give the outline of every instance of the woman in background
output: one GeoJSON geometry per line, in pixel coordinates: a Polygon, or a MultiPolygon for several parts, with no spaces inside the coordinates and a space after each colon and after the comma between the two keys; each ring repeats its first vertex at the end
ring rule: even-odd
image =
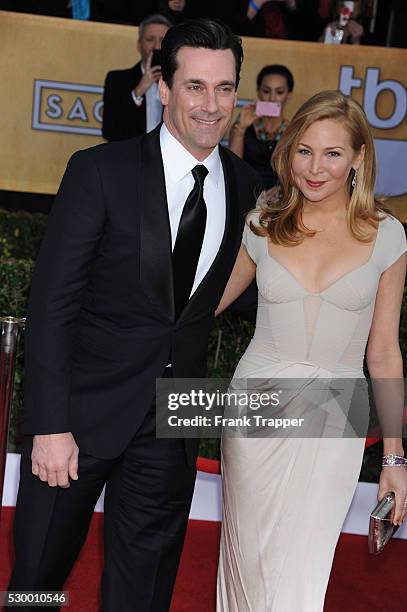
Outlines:
{"type": "Polygon", "coordinates": [[[186,11],[186,0],[160,0],[158,8],[158,12],[168,18],[170,22],[174,25],[186,20],[188,16],[185,11],[186,11]]]}
{"type": "Polygon", "coordinates": [[[271,166],[271,156],[288,123],[284,116],[284,109],[294,87],[293,75],[287,67],[280,65],[270,65],[264,67],[257,76],[257,96],[259,101],[280,103],[280,114],[276,116],[257,116],[256,111],[256,104],[253,103],[243,108],[231,128],[229,140],[229,148],[237,155],[242,158],[258,171],[262,178],[263,188],[267,190],[275,185],[277,177],[271,166]]]}
{"type": "MultiPolygon", "coordinates": [[[[272,160],[280,182],[275,194],[250,214],[238,258],[217,312],[227,307],[256,276],[259,296],[255,334],[237,367],[233,380],[260,388],[261,378],[268,390],[279,390],[282,379],[292,383],[288,402],[283,393],[279,409],[282,416],[299,413],[305,416],[305,429],[260,437],[222,437],[222,467],[224,508],[218,578],[217,612],[321,612],[337,540],[356,488],[363,458],[365,433],[349,433],[356,425],[346,412],[347,405],[334,394],[322,402],[313,403],[314,393],[325,381],[346,380],[353,390],[362,387],[361,402],[356,402],[356,415],[368,405],[363,368],[364,353],[372,380],[395,382],[396,392],[387,394],[383,414],[401,419],[403,411],[403,369],[398,337],[400,312],[406,267],[406,239],[402,224],[384,210],[374,198],[375,170],[374,144],[364,112],[356,102],[337,91],[317,93],[298,110],[278,144],[272,160]]],[[[383,439],[384,453],[378,495],[379,500],[389,491],[395,491],[396,505],[393,522],[400,525],[406,516],[407,472],[401,436],[394,434],[383,439]],[[394,466],[393,455],[400,457],[394,466]]]]}

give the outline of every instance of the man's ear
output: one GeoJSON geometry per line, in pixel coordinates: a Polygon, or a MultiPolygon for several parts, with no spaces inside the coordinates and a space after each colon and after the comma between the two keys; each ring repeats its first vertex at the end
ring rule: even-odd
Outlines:
{"type": "Polygon", "coordinates": [[[159,95],[161,102],[163,106],[168,106],[169,88],[166,82],[161,77],[158,85],[159,95]]]}

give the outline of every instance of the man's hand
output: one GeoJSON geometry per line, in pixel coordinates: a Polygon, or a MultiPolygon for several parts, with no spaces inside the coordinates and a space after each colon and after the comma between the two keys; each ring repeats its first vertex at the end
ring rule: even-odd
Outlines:
{"type": "Polygon", "coordinates": [[[348,23],[345,29],[346,38],[350,38],[352,44],[360,44],[360,38],[364,35],[364,30],[363,26],[356,21],[351,19],[348,23]]]}
{"type": "Polygon", "coordinates": [[[143,96],[150,88],[154,82],[158,82],[161,77],[161,66],[151,66],[152,58],[153,54],[151,52],[147,59],[144,73],[140,81],[134,90],[135,96],[139,97],[143,96]]]}
{"type": "Polygon", "coordinates": [[[31,459],[32,459],[32,473],[40,478],[41,481],[46,482],[52,487],[59,486],[65,488],[69,487],[69,477],[73,480],[78,480],[78,459],[79,449],[71,432],[42,435],[34,435],[31,459]]]}

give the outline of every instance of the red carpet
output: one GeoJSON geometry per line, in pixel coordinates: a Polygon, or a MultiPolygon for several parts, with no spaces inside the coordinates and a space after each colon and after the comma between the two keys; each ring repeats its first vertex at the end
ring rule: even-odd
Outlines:
{"type": "MultiPolygon", "coordinates": [[[[342,534],[337,550],[326,602],[325,612],[407,612],[407,541],[393,540],[386,551],[377,557],[370,557],[367,552],[366,537],[342,534]]],[[[198,521],[190,521],[185,547],[176,586],[171,612],[214,612],[215,585],[218,543],[220,527],[217,523],[198,521]]],[[[71,604],[69,608],[70,612],[98,612],[98,587],[102,563],[101,527],[103,515],[95,513],[87,542],[66,586],[70,592],[71,604]]],[[[14,508],[3,508],[0,530],[0,590],[5,590],[11,567],[11,525],[14,508]]]]}

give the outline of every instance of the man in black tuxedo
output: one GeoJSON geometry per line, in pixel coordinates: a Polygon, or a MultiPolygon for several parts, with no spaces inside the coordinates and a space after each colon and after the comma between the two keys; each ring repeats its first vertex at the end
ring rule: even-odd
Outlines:
{"type": "Polygon", "coordinates": [[[164,109],[164,124],[149,134],[122,142],[106,144],[75,153],[70,160],[52,211],[32,282],[26,333],[25,445],[22,454],[20,483],[15,522],[16,561],[9,590],[61,590],[86,536],[95,503],[105,485],[105,564],[102,583],[102,611],[107,612],[163,612],[168,610],[185,533],[196,473],[197,440],[155,438],[155,380],[160,377],[197,378],[205,376],[208,338],[214,314],[238,253],[246,211],[254,206],[259,176],[243,161],[218,144],[229,123],[235,106],[242,55],[241,41],[218,21],[197,20],[171,28],[164,39],[160,94],[164,109]]]}
{"type": "Polygon", "coordinates": [[[152,65],[153,50],[161,50],[161,42],[172,23],[163,15],[152,15],[140,23],[139,28],[138,50],[142,60],[130,69],[109,71],[105,80],[103,102],[104,102],[102,132],[105,139],[109,141],[122,140],[141,135],[154,129],[162,121],[162,107],[158,94],[158,82],[161,76],[161,65],[152,65]]]}

